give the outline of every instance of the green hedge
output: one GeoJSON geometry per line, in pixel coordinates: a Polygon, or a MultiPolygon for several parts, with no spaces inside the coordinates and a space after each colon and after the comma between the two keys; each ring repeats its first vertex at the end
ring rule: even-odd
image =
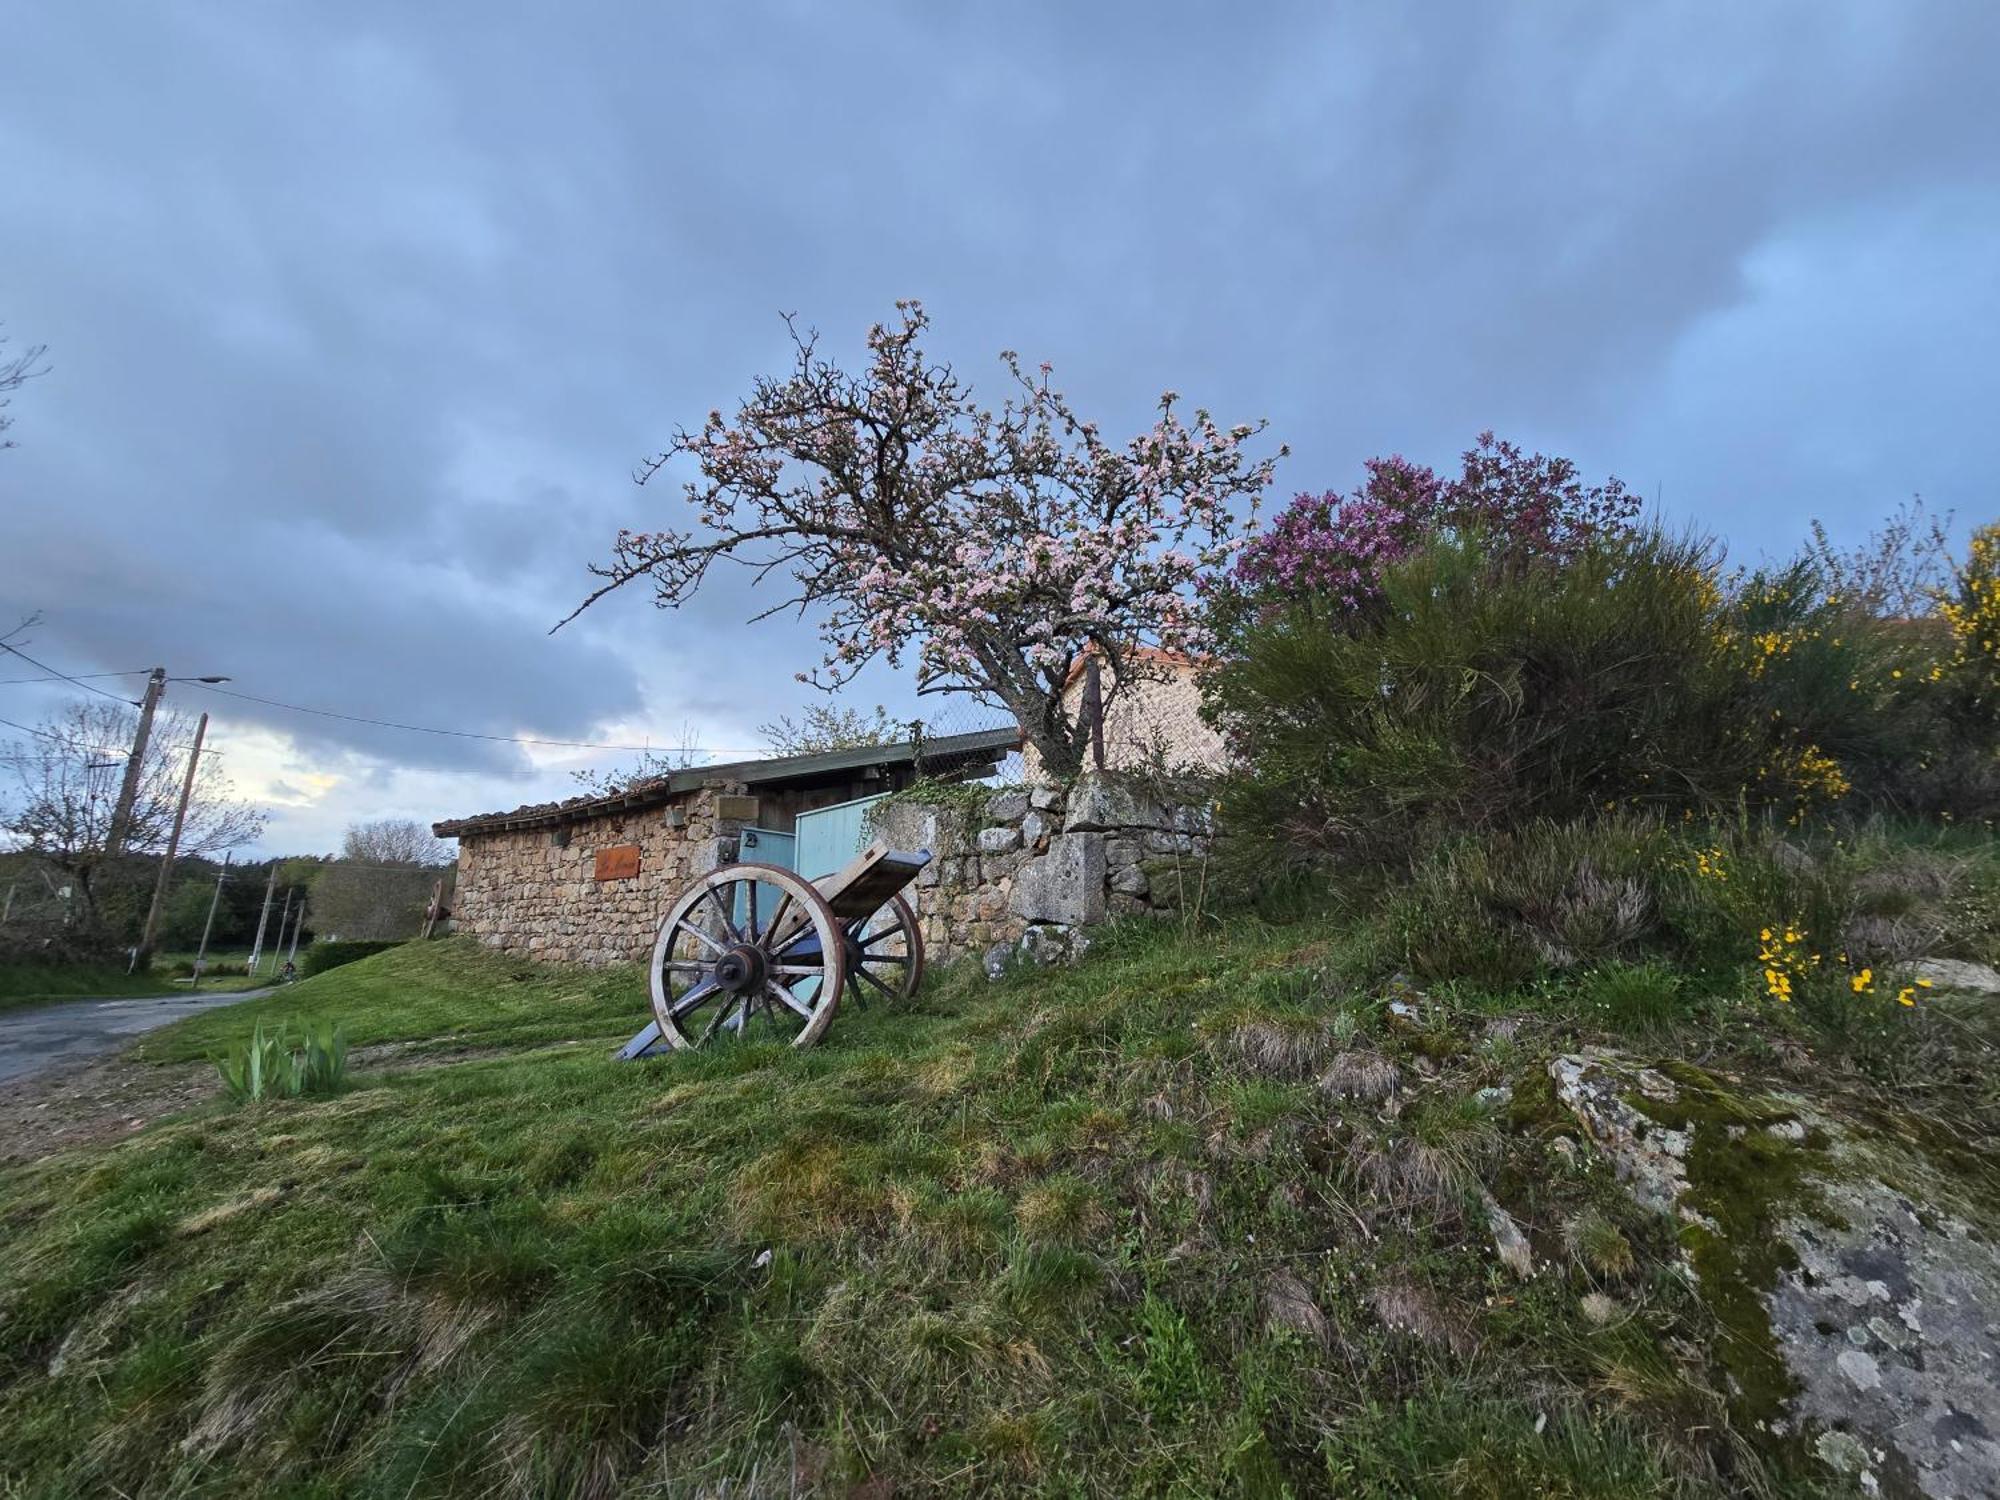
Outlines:
{"type": "Polygon", "coordinates": [[[401,945],[403,940],[335,940],[315,943],[309,948],[300,966],[301,977],[310,977],[343,965],[387,951],[401,945]]]}

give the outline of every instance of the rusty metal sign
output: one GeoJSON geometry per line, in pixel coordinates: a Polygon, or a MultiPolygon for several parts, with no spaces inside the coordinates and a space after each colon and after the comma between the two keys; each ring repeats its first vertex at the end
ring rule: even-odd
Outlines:
{"type": "Polygon", "coordinates": [[[598,849],[595,854],[595,879],[600,882],[632,878],[639,873],[641,850],[637,844],[625,844],[598,849]]]}

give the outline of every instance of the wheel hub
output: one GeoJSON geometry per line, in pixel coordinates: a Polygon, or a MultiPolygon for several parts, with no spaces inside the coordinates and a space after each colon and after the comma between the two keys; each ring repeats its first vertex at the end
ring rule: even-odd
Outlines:
{"type": "Polygon", "coordinates": [[[762,989],[767,971],[765,956],[761,950],[751,944],[738,944],[732,946],[717,958],[712,970],[712,976],[719,987],[732,993],[762,989]]]}

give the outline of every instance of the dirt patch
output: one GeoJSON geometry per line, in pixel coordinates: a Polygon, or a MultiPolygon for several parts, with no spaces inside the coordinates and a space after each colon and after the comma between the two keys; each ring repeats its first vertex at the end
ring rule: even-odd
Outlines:
{"type": "MultiPolygon", "coordinates": [[[[208,1061],[155,1065],[126,1055],[91,1063],[46,1069],[0,1086],[0,1166],[29,1162],[70,1148],[127,1138],[159,1120],[215,1100],[221,1089],[214,1065],[208,1061]]],[[[505,1054],[508,1048],[463,1047],[429,1052],[418,1051],[425,1043],[404,1042],[357,1048],[350,1054],[350,1069],[358,1078],[370,1070],[417,1071],[505,1054]]]]}
{"type": "Polygon", "coordinates": [[[10,1081],[0,1095],[0,1165],[31,1161],[72,1147],[125,1138],[163,1117],[189,1109],[214,1098],[220,1087],[213,1064],[201,1062],[156,1066],[116,1056],[100,1062],[50,1069],[10,1081]]]}

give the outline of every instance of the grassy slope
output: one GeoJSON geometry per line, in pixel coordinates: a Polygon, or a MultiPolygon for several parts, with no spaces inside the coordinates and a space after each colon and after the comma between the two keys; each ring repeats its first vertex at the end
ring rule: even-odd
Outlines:
{"type": "MultiPolygon", "coordinates": [[[[788,1493],[793,1470],[834,1492],[878,1474],[908,1493],[1726,1495],[1774,1478],[1732,1429],[1718,1391],[1718,1332],[1680,1274],[1667,1228],[1637,1213],[1599,1168],[1560,1165],[1542,1067],[1605,1003],[1604,989],[1545,995],[1511,1038],[1484,1031],[1496,1000],[1433,995],[1409,1024],[1318,918],[1273,926],[1239,918],[1220,933],[1115,932],[1082,968],[988,984],[967,971],[939,976],[908,1009],[845,1015],[816,1052],[738,1042],[634,1067],[606,1056],[641,1020],[639,975],[544,970],[454,943],[408,947],[150,1038],[154,1059],[200,1056],[266,1014],[338,1017],[355,1039],[503,1053],[376,1077],[334,1100],[213,1110],[121,1144],[0,1175],[0,1475],[26,1493],[235,1493],[280,1481],[301,1494],[603,1494],[664,1480],[667,1493],[788,1493]],[[1522,1284],[1496,1264],[1476,1195],[1484,1181],[1516,1212],[1551,1272],[1522,1284]],[[1332,1095],[1312,1081],[1338,1058],[1402,1069],[1406,1106],[1332,1095]],[[1581,1316],[1580,1295],[1617,1299],[1606,1327],[1581,1316]],[[1473,1091],[1504,1082],[1516,1100],[1495,1113],[1473,1091]]],[[[1756,1052],[1759,1027],[1680,985],[1672,1000],[1708,1046],[1756,1052]]]]}

